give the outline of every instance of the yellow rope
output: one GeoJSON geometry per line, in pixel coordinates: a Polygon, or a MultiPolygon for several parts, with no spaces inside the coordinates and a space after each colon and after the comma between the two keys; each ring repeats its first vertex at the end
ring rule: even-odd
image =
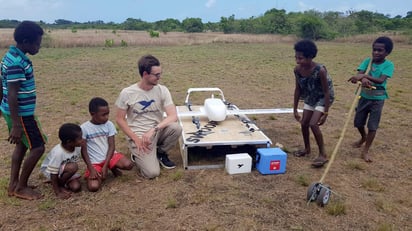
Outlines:
{"type": "Polygon", "coordinates": [[[320,182],[321,184],[326,176],[326,175],[330,168],[330,167],[336,156],[336,154],[344,137],[348,124],[355,107],[359,97],[361,90],[360,92],[360,88],[361,84],[359,84],[357,89],[356,91],[356,95],[353,101],[350,109],[348,113],[347,118],[338,141],[333,152],[326,168],[320,180],[320,182]]]}
{"type": "MultiPolygon", "coordinates": [[[[359,82],[356,90],[355,97],[353,101],[350,109],[348,113],[347,118],[338,141],[331,156],[326,168],[319,182],[322,183],[324,180],[336,156],[337,152],[344,137],[349,121],[354,110],[360,94],[361,90],[361,83],[359,82]]],[[[369,63],[367,69],[365,72],[367,75],[372,65],[372,57],[369,63]]]]}

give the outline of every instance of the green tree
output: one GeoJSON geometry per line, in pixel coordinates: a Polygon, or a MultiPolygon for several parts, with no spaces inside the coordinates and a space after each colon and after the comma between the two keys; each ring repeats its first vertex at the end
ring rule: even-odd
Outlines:
{"type": "Polygon", "coordinates": [[[122,29],[127,30],[149,30],[153,27],[152,26],[151,24],[141,20],[142,19],[137,19],[129,18],[124,22],[122,24],[122,29]]]}
{"type": "Polygon", "coordinates": [[[63,19],[57,19],[56,21],[55,19],[55,24],[58,25],[67,25],[74,24],[72,21],[63,19]]]}
{"type": "Polygon", "coordinates": [[[0,20],[0,28],[15,28],[20,22],[16,20],[0,20]]]}
{"type": "Polygon", "coordinates": [[[220,31],[219,23],[208,22],[204,24],[204,30],[206,31],[210,31],[215,32],[220,31]]]}
{"type": "Polygon", "coordinates": [[[388,21],[388,17],[387,17],[382,14],[370,12],[370,11],[363,10],[358,12],[354,12],[348,16],[355,20],[355,24],[357,28],[357,33],[365,34],[366,33],[371,33],[379,31],[384,29],[382,22],[386,22],[387,19],[388,21]]]}
{"type": "Polygon", "coordinates": [[[181,24],[179,20],[175,19],[167,18],[169,19],[163,20],[162,20],[155,22],[155,26],[154,27],[155,29],[163,32],[164,33],[171,31],[181,31],[181,24]]]}
{"type": "Polygon", "coordinates": [[[330,39],[334,38],[334,34],[329,30],[327,25],[325,21],[319,17],[313,14],[309,13],[305,13],[305,14],[301,16],[300,20],[298,22],[299,29],[298,32],[298,36],[303,38],[314,39],[312,40],[325,39],[330,39]]]}
{"type": "Polygon", "coordinates": [[[290,31],[290,25],[287,18],[285,9],[280,10],[273,8],[272,10],[266,11],[262,18],[262,22],[265,28],[265,33],[280,34],[288,34],[290,31]]]}
{"type": "Polygon", "coordinates": [[[223,17],[221,17],[220,24],[222,31],[226,34],[239,32],[239,26],[238,28],[237,23],[235,20],[235,15],[231,15],[229,18],[223,17]]]}
{"type": "Polygon", "coordinates": [[[191,33],[199,32],[203,32],[204,28],[204,26],[201,19],[199,18],[187,18],[182,21],[182,27],[184,31],[191,33]]]}

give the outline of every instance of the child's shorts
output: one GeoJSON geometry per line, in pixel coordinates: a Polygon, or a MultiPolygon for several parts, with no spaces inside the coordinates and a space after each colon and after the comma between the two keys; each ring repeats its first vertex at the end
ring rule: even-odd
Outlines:
{"type": "MultiPolygon", "coordinates": [[[[123,158],[124,156],[122,153],[118,152],[115,151],[109,163],[109,169],[113,169],[115,167],[119,160],[123,158]]],[[[100,163],[92,164],[92,165],[98,173],[102,174],[102,169],[106,161],[104,161],[100,163]]],[[[90,173],[90,172],[87,168],[84,175],[85,178],[89,177],[90,173]]]]}
{"type": "Polygon", "coordinates": [[[365,126],[367,120],[367,125],[368,129],[372,131],[376,131],[378,129],[384,104],[384,100],[370,100],[366,99],[362,96],[359,100],[358,107],[357,105],[354,121],[354,126],[357,127],[361,127],[365,126]]]}
{"type": "MultiPolygon", "coordinates": [[[[36,116],[22,116],[24,117],[20,117],[23,131],[22,139],[21,140],[24,145],[29,149],[31,149],[43,146],[47,141],[47,137],[44,133],[41,128],[41,125],[36,116]]],[[[10,115],[7,115],[3,113],[3,117],[4,117],[8,126],[9,132],[11,131],[12,127],[12,121],[10,115]]]]}
{"type": "Polygon", "coordinates": [[[319,111],[323,113],[325,111],[325,107],[323,106],[316,106],[314,107],[309,105],[305,103],[303,108],[304,110],[315,111],[319,111]]]}

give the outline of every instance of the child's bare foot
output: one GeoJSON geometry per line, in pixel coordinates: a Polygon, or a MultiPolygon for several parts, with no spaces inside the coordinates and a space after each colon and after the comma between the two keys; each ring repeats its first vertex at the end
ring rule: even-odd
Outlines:
{"type": "Polygon", "coordinates": [[[35,200],[40,199],[44,196],[41,193],[37,192],[31,188],[29,187],[25,187],[25,188],[17,190],[17,188],[14,192],[14,196],[18,198],[29,200],[35,200]]]}
{"type": "Polygon", "coordinates": [[[17,185],[17,183],[10,183],[8,188],[8,192],[7,192],[9,197],[13,197],[14,196],[14,192],[17,185]]]}
{"type": "Polygon", "coordinates": [[[370,158],[369,153],[362,153],[361,156],[362,160],[363,158],[365,162],[370,163],[374,161],[370,158]]]}
{"type": "Polygon", "coordinates": [[[366,140],[367,139],[361,138],[360,140],[353,143],[352,146],[354,148],[360,148],[362,145],[366,140]]]}
{"type": "Polygon", "coordinates": [[[111,170],[113,174],[115,178],[116,177],[122,176],[123,173],[118,169],[117,168],[114,168],[112,169],[111,170]]]}

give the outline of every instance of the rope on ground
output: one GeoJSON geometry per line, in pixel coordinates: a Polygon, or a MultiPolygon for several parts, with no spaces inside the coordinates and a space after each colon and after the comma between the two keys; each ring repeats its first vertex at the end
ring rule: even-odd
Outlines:
{"type": "MultiPolygon", "coordinates": [[[[345,123],[338,141],[331,156],[327,166],[320,180],[321,184],[324,180],[336,156],[338,150],[344,137],[349,121],[358,101],[361,90],[361,83],[359,82],[355,93],[355,97],[353,101],[347,116],[345,123]]],[[[367,75],[371,68],[372,64],[372,58],[371,58],[366,71],[365,72],[367,75]]]]}
{"type": "Polygon", "coordinates": [[[329,162],[320,180],[320,183],[322,183],[328,172],[330,168],[330,167],[334,160],[336,156],[337,152],[344,137],[348,124],[355,107],[359,97],[360,91],[361,93],[360,88],[361,84],[359,84],[357,90],[356,89],[356,94],[349,111],[343,128],[341,132],[341,134],[337,143],[332,154],[329,162]]]}

